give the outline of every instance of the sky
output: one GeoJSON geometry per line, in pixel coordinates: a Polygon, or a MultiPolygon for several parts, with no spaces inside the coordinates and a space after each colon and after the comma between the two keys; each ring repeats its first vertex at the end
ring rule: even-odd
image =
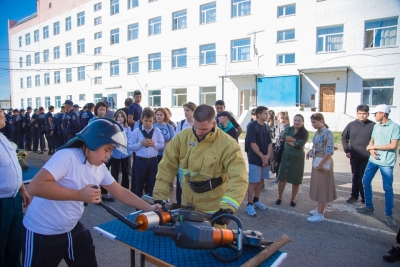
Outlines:
{"type": "Polygon", "coordinates": [[[10,99],[10,90],[9,53],[8,48],[8,19],[13,20],[19,20],[23,18],[36,12],[36,0],[0,0],[0,100],[6,99],[10,99]]]}

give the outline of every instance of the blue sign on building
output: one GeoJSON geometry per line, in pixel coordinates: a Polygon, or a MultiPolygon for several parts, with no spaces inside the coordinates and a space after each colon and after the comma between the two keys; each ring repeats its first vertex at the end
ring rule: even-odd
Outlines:
{"type": "Polygon", "coordinates": [[[292,76],[268,77],[258,78],[257,83],[258,88],[257,97],[258,97],[257,102],[259,106],[275,107],[294,106],[298,103],[300,103],[299,94],[299,78],[297,74],[292,76]]]}

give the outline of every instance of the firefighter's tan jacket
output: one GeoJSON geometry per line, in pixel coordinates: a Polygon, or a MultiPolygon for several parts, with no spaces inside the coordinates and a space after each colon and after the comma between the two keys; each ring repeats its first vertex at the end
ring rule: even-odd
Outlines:
{"type": "Polygon", "coordinates": [[[182,205],[194,205],[196,210],[211,213],[217,212],[220,208],[225,209],[237,210],[242,202],[248,187],[248,178],[244,159],[238,143],[232,138],[216,127],[214,132],[210,132],[205,139],[199,142],[191,127],[181,132],[172,139],[165,148],[162,160],[159,164],[153,195],[154,200],[164,200],[168,199],[170,191],[169,186],[173,181],[176,175],[179,164],[183,170],[184,176],[182,182],[182,205]],[[189,179],[196,182],[205,181],[222,176],[223,184],[210,191],[202,193],[195,193],[190,187],[188,181],[189,179]]]}

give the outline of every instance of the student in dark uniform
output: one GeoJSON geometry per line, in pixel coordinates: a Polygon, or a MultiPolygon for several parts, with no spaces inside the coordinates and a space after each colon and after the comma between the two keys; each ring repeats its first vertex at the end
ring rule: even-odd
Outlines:
{"type": "Polygon", "coordinates": [[[6,113],[8,114],[5,114],[5,127],[1,128],[0,131],[0,132],[4,134],[4,135],[8,140],[12,140],[14,133],[14,127],[12,115],[10,113],[6,113]]]}
{"type": "Polygon", "coordinates": [[[19,118],[19,111],[18,109],[14,109],[13,111],[13,115],[12,116],[14,128],[14,132],[12,140],[15,144],[18,144],[19,128],[18,120],[19,118]]]}
{"type": "Polygon", "coordinates": [[[88,103],[86,112],[82,114],[81,124],[81,128],[83,129],[88,125],[89,121],[89,120],[93,118],[94,114],[93,115],[95,105],[93,104],[95,103],[88,103]]]}
{"type": "Polygon", "coordinates": [[[128,123],[131,127],[132,129],[136,122],[137,121],[141,119],[142,110],[142,106],[141,108],[140,104],[142,97],[141,93],[139,90],[135,90],[137,91],[134,91],[134,103],[131,104],[128,109],[128,123]]]}
{"type": "Polygon", "coordinates": [[[32,141],[31,122],[31,118],[32,108],[28,106],[26,112],[24,116],[25,130],[25,150],[27,151],[31,151],[32,149],[32,141]]]}
{"type": "Polygon", "coordinates": [[[45,126],[46,130],[45,134],[48,145],[48,155],[53,155],[54,153],[55,146],[54,145],[54,141],[55,133],[53,123],[54,123],[53,119],[53,115],[52,112],[54,112],[54,106],[49,106],[48,109],[49,110],[45,115],[45,126]]]}
{"type": "Polygon", "coordinates": [[[20,109],[19,117],[18,122],[18,129],[19,133],[18,146],[21,151],[22,148],[22,150],[24,149],[25,137],[25,126],[24,117],[26,109],[20,109]]]}
{"type": "Polygon", "coordinates": [[[37,108],[35,108],[32,115],[31,120],[31,129],[33,145],[33,153],[37,153],[38,152],[39,140],[38,123],[37,125],[38,120],[37,119],[38,113],[39,113],[37,108]]]}
{"type": "Polygon", "coordinates": [[[38,154],[43,154],[44,149],[45,145],[45,135],[46,129],[45,120],[46,114],[44,113],[44,109],[43,107],[39,107],[39,114],[37,119],[38,129],[39,138],[40,146],[40,151],[38,151],[38,154]]]}
{"type": "Polygon", "coordinates": [[[57,135],[56,150],[64,144],[63,127],[63,118],[65,114],[65,107],[63,106],[62,105],[61,110],[56,116],[56,121],[57,135]]]}
{"type": "Polygon", "coordinates": [[[66,132],[67,122],[67,114],[68,112],[65,106],[64,107],[64,112],[61,118],[61,124],[63,140],[63,144],[66,144],[68,140],[67,131],[66,132]]]}
{"type": "Polygon", "coordinates": [[[76,133],[80,132],[81,128],[80,122],[78,116],[76,112],[73,108],[73,102],[70,100],[66,100],[64,104],[65,107],[67,111],[66,116],[66,130],[68,138],[68,141],[75,137],[76,133]]]}

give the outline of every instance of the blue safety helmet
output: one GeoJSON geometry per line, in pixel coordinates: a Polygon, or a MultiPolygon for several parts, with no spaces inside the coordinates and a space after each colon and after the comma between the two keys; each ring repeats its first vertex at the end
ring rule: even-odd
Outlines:
{"type": "Polygon", "coordinates": [[[106,144],[111,144],[118,150],[128,156],[127,148],[127,140],[126,135],[121,125],[115,121],[111,119],[102,117],[95,120],[90,124],[85,127],[81,132],[77,133],[75,137],[59,148],[59,149],[70,148],[80,148],[84,143],[86,147],[93,151],[97,150],[97,149],[106,144]]]}

